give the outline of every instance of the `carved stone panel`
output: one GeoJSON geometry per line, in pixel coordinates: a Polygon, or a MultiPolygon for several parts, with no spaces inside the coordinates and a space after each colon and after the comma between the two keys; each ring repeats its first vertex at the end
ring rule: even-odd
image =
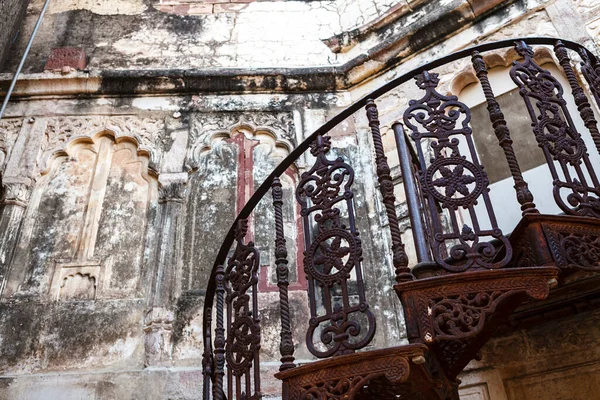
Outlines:
{"type": "Polygon", "coordinates": [[[0,171],[3,171],[4,166],[12,148],[16,140],[18,134],[22,125],[23,119],[2,119],[0,122],[0,171]]]}
{"type": "Polygon", "coordinates": [[[238,150],[233,146],[224,142],[215,143],[212,150],[201,156],[198,171],[190,178],[188,198],[185,205],[186,209],[185,240],[183,248],[183,269],[182,284],[183,290],[203,289],[206,285],[218,247],[236,215],[237,169],[238,150]]]}
{"type": "Polygon", "coordinates": [[[13,261],[7,289],[7,295],[47,296],[56,300],[87,299],[131,296],[137,293],[143,261],[148,216],[157,202],[157,180],[148,175],[148,157],[139,149],[137,140],[118,138],[116,144],[114,135],[106,131],[91,138],[75,138],[66,144],[64,155],[51,159],[48,172],[37,181],[24,222],[22,235],[13,261]]]}
{"type": "Polygon", "coordinates": [[[73,275],[69,275],[62,280],[60,288],[59,297],[65,299],[88,300],[94,300],[96,295],[96,278],[89,274],[77,273],[73,275]]]}
{"type": "Polygon", "coordinates": [[[138,156],[136,146],[129,142],[123,142],[115,145],[108,174],[102,210],[99,215],[96,250],[94,256],[103,261],[106,273],[105,288],[115,294],[122,293],[129,293],[137,288],[143,262],[146,226],[148,221],[148,213],[152,212],[157,203],[156,180],[148,174],[148,158],[138,156]]]}
{"type": "Polygon", "coordinates": [[[548,398],[550,393],[553,400],[585,400],[597,398],[600,385],[600,363],[596,362],[564,367],[540,373],[510,379],[505,383],[509,400],[532,399],[537,399],[548,398]]]}
{"type": "Polygon", "coordinates": [[[67,260],[75,258],[78,241],[83,229],[87,192],[92,180],[96,156],[94,149],[87,144],[82,144],[77,150],[77,161],[55,160],[53,171],[42,179],[34,189],[30,206],[24,222],[22,235],[12,263],[13,267],[7,288],[8,295],[17,291],[26,294],[38,294],[48,292],[55,261],[67,260]]]}
{"type": "MultiPolygon", "coordinates": [[[[238,213],[257,187],[293,146],[294,127],[291,113],[231,113],[198,113],[191,118],[191,144],[187,159],[187,165],[196,170],[190,179],[186,205],[186,219],[182,286],[183,290],[195,290],[204,288],[221,242],[238,213]]],[[[250,230],[251,240],[258,239],[259,233],[254,231],[251,225],[250,230]]],[[[260,218],[258,210],[255,217],[260,218]]]]}

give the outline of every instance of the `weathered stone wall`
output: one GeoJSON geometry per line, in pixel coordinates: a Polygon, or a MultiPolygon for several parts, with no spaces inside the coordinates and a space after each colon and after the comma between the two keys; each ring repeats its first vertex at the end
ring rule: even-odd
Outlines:
{"type": "MultiPolygon", "coordinates": [[[[0,218],[0,356],[0,399],[51,398],[90,398],[189,399],[201,397],[202,315],[206,285],[218,248],[233,219],[270,170],[305,137],[354,100],[417,65],[478,42],[521,36],[561,36],[595,48],[599,42],[600,6],[593,1],[402,1],[368,0],[243,2],[130,0],[124,1],[53,1],[5,119],[0,122],[0,161],[3,197],[0,218]],[[50,50],[59,47],[81,47],[89,57],[86,71],[42,72],[50,50]]],[[[541,398],[538,378],[547,373],[556,389],[571,385],[573,373],[592,374],[600,360],[595,351],[585,352],[600,336],[592,327],[597,315],[588,311],[536,326],[521,327],[494,340],[464,376],[463,398],[492,400],[541,398]],[[561,347],[568,327],[579,324],[586,338],[561,347]],[[554,345],[573,352],[573,357],[554,356],[554,345]],[[523,348],[523,357],[511,348],[523,348]]],[[[405,339],[400,306],[392,290],[393,278],[385,213],[379,199],[371,156],[372,145],[365,116],[361,111],[332,132],[336,153],[348,159],[360,177],[355,184],[357,224],[364,247],[364,268],[368,299],[378,318],[378,332],[372,347],[394,346],[405,339]]],[[[268,197],[256,210],[250,235],[263,252],[259,287],[263,328],[263,371],[272,372],[278,368],[279,319],[274,271],[272,211],[268,197]]],[[[298,361],[312,359],[303,342],[308,315],[298,213],[292,190],[312,160],[304,156],[284,175],[284,216],[291,273],[290,298],[298,361]]],[[[384,139],[397,182],[398,210],[411,257],[413,251],[390,125],[419,93],[411,81],[379,100],[384,139]]],[[[439,69],[445,89],[458,92],[470,82],[467,60],[439,69]]],[[[43,2],[35,0],[29,8],[25,28],[31,30],[43,2]]],[[[281,388],[274,379],[264,379],[264,394],[276,398],[281,388]]],[[[5,71],[12,70],[25,44],[22,36],[5,71]]],[[[559,398],[590,399],[584,387],[559,398]]],[[[515,57],[499,52],[498,57],[507,66],[515,57]]],[[[0,89],[6,88],[10,74],[0,75],[0,89]]]]}
{"type": "Polygon", "coordinates": [[[22,20],[24,16],[29,1],[21,0],[0,0],[0,69],[3,66],[16,35],[17,31],[20,29],[22,20]]]}

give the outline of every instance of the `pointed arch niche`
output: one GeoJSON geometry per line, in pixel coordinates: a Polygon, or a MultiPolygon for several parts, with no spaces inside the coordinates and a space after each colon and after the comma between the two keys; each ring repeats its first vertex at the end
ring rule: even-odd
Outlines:
{"type": "MultiPolygon", "coordinates": [[[[184,291],[193,291],[204,287],[223,238],[238,213],[257,188],[280,161],[290,152],[293,146],[273,129],[240,122],[233,125],[228,129],[202,133],[192,147],[189,158],[196,170],[190,180],[186,210],[184,257],[182,287],[184,291]]],[[[269,195],[258,205],[249,226],[268,227],[260,230],[250,229],[246,240],[254,240],[261,253],[261,273],[260,292],[277,291],[274,273],[274,255],[267,251],[275,238],[272,206],[269,195]]],[[[297,247],[297,236],[301,230],[298,225],[300,221],[293,194],[297,179],[297,169],[289,169],[282,178],[285,197],[288,201],[284,203],[285,214],[284,218],[291,271],[291,290],[305,287],[305,277],[298,265],[302,249],[297,247]]]]}
{"type": "Polygon", "coordinates": [[[141,150],[137,138],[120,135],[113,131],[104,129],[92,135],[74,138],[52,154],[34,188],[13,262],[6,295],[48,295],[57,300],[138,297],[150,218],[157,203],[157,178],[148,167],[150,156],[149,151],[141,150]]]}

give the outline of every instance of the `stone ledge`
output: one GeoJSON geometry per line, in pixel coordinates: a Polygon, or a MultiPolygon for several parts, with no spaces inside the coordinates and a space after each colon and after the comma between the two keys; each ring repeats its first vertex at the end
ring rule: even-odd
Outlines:
{"type": "MultiPolygon", "coordinates": [[[[466,0],[453,0],[444,8],[432,8],[417,22],[405,26],[403,16],[380,28],[387,33],[373,46],[360,52],[343,65],[301,68],[220,68],[209,70],[184,69],[146,70],[110,70],[82,72],[74,72],[61,76],[50,74],[29,74],[19,81],[13,97],[86,94],[95,95],[197,93],[282,93],[334,91],[346,90],[384,72],[400,65],[407,59],[441,41],[447,37],[484,19],[490,12],[478,16],[473,11],[471,3],[466,0]]],[[[0,95],[5,94],[10,82],[11,74],[0,74],[0,95]]],[[[500,3],[505,6],[520,0],[507,0],[500,3]]],[[[503,7],[497,6],[491,12],[502,12],[503,7]]],[[[427,1],[422,7],[432,6],[427,1]]]]}

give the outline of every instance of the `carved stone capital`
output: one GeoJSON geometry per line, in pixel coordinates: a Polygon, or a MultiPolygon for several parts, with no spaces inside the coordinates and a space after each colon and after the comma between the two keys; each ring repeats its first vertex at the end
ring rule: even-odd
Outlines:
{"type": "Polygon", "coordinates": [[[28,204],[31,196],[31,185],[29,180],[6,180],[3,182],[4,192],[1,200],[3,204],[10,205],[17,205],[25,208],[28,204]]]}
{"type": "Polygon", "coordinates": [[[159,203],[172,202],[184,203],[185,191],[187,183],[188,175],[187,173],[179,173],[175,174],[164,174],[159,177],[159,203]]]}
{"type": "Polygon", "coordinates": [[[167,362],[171,359],[172,349],[172,338],[174,318],[174,312],[164,308],[156,307],[147,312],[144,322],[144,341],[147,365],[154,365],[167,362]]]}

